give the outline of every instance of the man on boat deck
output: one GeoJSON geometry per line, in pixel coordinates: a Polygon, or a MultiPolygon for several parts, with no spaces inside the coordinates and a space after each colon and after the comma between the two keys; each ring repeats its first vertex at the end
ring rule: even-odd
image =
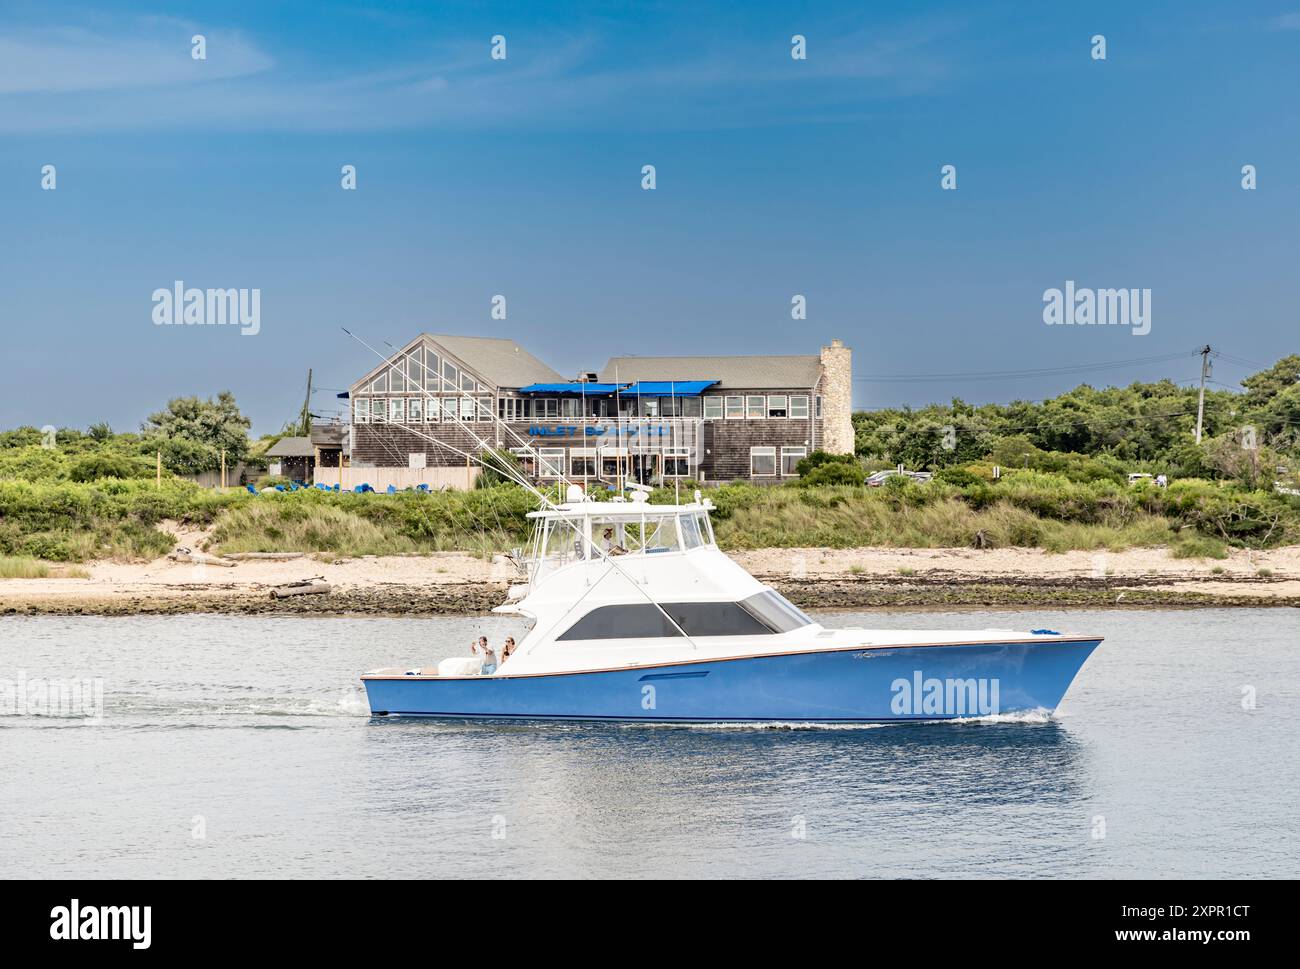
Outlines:
{"type": "Polygon", "coordinates": [[[487,675],[494,673],[498,665],[496,655],[489,645],[486,636],[481,636],[471,648],[474,654],[482,657],[483,661],[480,670],[480,674],[487,675]]]}
{"type": "Polygon", "coordinates": [[[626,550],[615,542],[613,528],[609,527],[604,530],[603,537],[603,547],[606,555],[615,555],[624,554],[626,550]]]}

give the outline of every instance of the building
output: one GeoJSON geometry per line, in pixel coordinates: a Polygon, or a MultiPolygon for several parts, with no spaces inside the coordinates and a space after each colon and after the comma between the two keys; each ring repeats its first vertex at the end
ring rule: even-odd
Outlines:
{"type": "Polygon", "coordinates": [[[288,436],[280,438],[264,455],[268,460],[268,474],[285,477],[295,481],[310,483],[316,466],[316,454],[310,437],[303,436],[288,436]]]}
{"type": "Polygon", "coordinates": [[[345,395],[351,402],[350,447],[344,449],[354,477],[368,473],[377,488],[390,476],[400,486],[427,469],[465,468],[483,445],[514,451],[532,477],[616,484],[631,479],[653,484],[676,480],[778,482],[794,475],[796,463],[814,449],[850,454],[854,446],[851,419],[851,350],[836,339],[816,355],[766,356],[614,357],[600,370],[567,379],[512,340],[423,333],[353,383],[345,395]]]}

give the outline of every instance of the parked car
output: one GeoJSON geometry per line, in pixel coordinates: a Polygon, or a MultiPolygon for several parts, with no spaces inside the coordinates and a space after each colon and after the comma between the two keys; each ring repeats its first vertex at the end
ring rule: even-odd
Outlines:
{"type": "Polygon", "coordinates": [[[871,487],[880,487],[891,477],[900,476],[918,482],[929,482],[932,478],[932,472],[911,471],[894,469],[888,469],[873,473],[866,480],[866,486],[871,487]]]}

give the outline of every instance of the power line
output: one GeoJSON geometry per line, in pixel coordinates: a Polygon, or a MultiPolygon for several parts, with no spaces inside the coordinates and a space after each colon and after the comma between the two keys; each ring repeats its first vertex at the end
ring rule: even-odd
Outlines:
{"type": "Polygon", "coordinates": [[[852,378],[858,382],[899,382],[960,379],[965,380],[983,380],[1020,379],[1033,377],[1066,375],[1166,362],[1200,355],[1198,351],[1182,352],[1103,363],[1073,365],[1061,367],[1023,370],[954,372],[929,374],[866,374],[852,378]]]}

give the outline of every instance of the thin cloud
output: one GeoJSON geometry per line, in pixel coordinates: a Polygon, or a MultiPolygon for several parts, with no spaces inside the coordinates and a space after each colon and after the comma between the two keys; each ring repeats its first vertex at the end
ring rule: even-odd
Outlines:
{"type": "Polygon", "coordinates": [[[950,75],[950,65],[930,49],[933,42],[961,28],[953,22],[922,22],[887,32],[826,32],[810,36],[808,61],[792,62],[787,38],[694,37],[690,47],[674,38],[630,63],[610,52],[619,48],[605,37],[557,34],[514,42],[507,62],[491,61],[486,43],[446,44],[399,64],[337,76],[326,67],[313,72],[304,51],[294,52],[295,76],[284,76],[267,53],[238,33],[208,31],[208,60],[190,58],[191,27],[180,23],[141,22],[128,34],[112,36],[77,28],[0,38],[0,131],[143,130],[189,126],[243,130],[333,131],[417,128],[437,124],[457,126],[627,124],[688,127],[704,121],[723,126],[743,124],[760,102],[770,124],[774,115],[791,121],[859,111],[864,102],[928,91],[950,75]],[[854,82],[846,99],[842,81],[854,82]]]}
{"type": "Polygon", "coordinates": [[[242,77],[270,70],[274,61],[238,33],[222,32],[205,33],[209,51],[207,60],[197,61],[191,57],[191,38],[197,31],[178,24],[165,26],[155,22],[134,32],[109,36],[76,26],[36,31],[12,31],[0,36],[0,95],[31,95],[152,88],[242,77]]]}

